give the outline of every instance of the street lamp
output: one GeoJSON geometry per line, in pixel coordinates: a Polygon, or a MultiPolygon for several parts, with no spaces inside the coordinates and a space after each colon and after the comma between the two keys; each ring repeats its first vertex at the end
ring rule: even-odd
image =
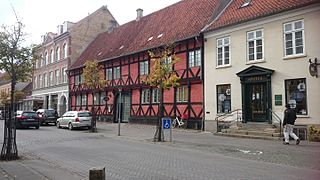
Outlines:
{"type": "Polygon", "coordinates": [[[120,131],[121,117],[121,110],[122,96],[122,89],[120,88],[117,90],[119,91],[118,102],[118,136],[120,136],[120,131]]]}

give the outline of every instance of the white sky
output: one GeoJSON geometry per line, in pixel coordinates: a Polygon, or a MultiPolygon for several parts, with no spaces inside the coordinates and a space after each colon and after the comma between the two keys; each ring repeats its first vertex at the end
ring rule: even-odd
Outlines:
{"type": "Polygon", "coordinates": [[[105,4],[109,10],[118,22],[121,25],[136,18],[136,9],[140,8],[144,10],[142,15],[146,15],[180,1],[181,0],[0,0],[0,25],[11,25],[16,22],[14,12],[12,8],[13,7],[19,17],[26,26],[24,31],[30,35],[27,44],[38,43],[40,42],[41,36],[48,32],[56,32],[57,25],[61,24],[65,21],[77,22],[105,4]]]}

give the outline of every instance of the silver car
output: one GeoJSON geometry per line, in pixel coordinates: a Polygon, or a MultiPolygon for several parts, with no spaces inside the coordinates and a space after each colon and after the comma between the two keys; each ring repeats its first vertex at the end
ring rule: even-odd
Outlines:
{"type": "Polygon", "coordinates": [[[68,111],[62,115],[62,117],[57,119],[57,125],[56,123],[57,128],[66,127],[70,129],[71,130],[75,128],[78,128],[87,127],[89,130],[91,126],[92,117],[91,113],[88,111],[68,111]]]}

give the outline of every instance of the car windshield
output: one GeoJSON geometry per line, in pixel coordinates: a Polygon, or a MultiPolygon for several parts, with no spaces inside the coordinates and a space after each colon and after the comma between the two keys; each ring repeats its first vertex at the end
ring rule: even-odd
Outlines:
{"type": "Polygon", "coordinates": [[[24,116],[31,117],[35,117],[38,115],[34,112],[25,112],[21,114],[24,116]]]}
{"type": "Polygon", "coordinates": [[[91,113],[89,112],[79,112],[78,115],[78,117],[90,117],[91,115],[91,113]]]}
{"type": "Polygon", "coordinates": [[[55,110],[47,110],[46,113],[48,116],[52,116],[55,115],[55,110]]]}

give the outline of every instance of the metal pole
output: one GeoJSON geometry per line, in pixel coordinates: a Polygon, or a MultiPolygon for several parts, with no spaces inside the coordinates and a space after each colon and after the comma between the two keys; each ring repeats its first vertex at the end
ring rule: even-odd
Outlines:
{"type": "Polygon", "coordinates": [[[118,112],[119,110],[118,117],[118,136],[120,136],[120,132],[121,118],[121,109],[122,95],[121,96],[122,89],[119,89],[119,95],[118,99],[119,97],[118,104],[118,112]]]}

